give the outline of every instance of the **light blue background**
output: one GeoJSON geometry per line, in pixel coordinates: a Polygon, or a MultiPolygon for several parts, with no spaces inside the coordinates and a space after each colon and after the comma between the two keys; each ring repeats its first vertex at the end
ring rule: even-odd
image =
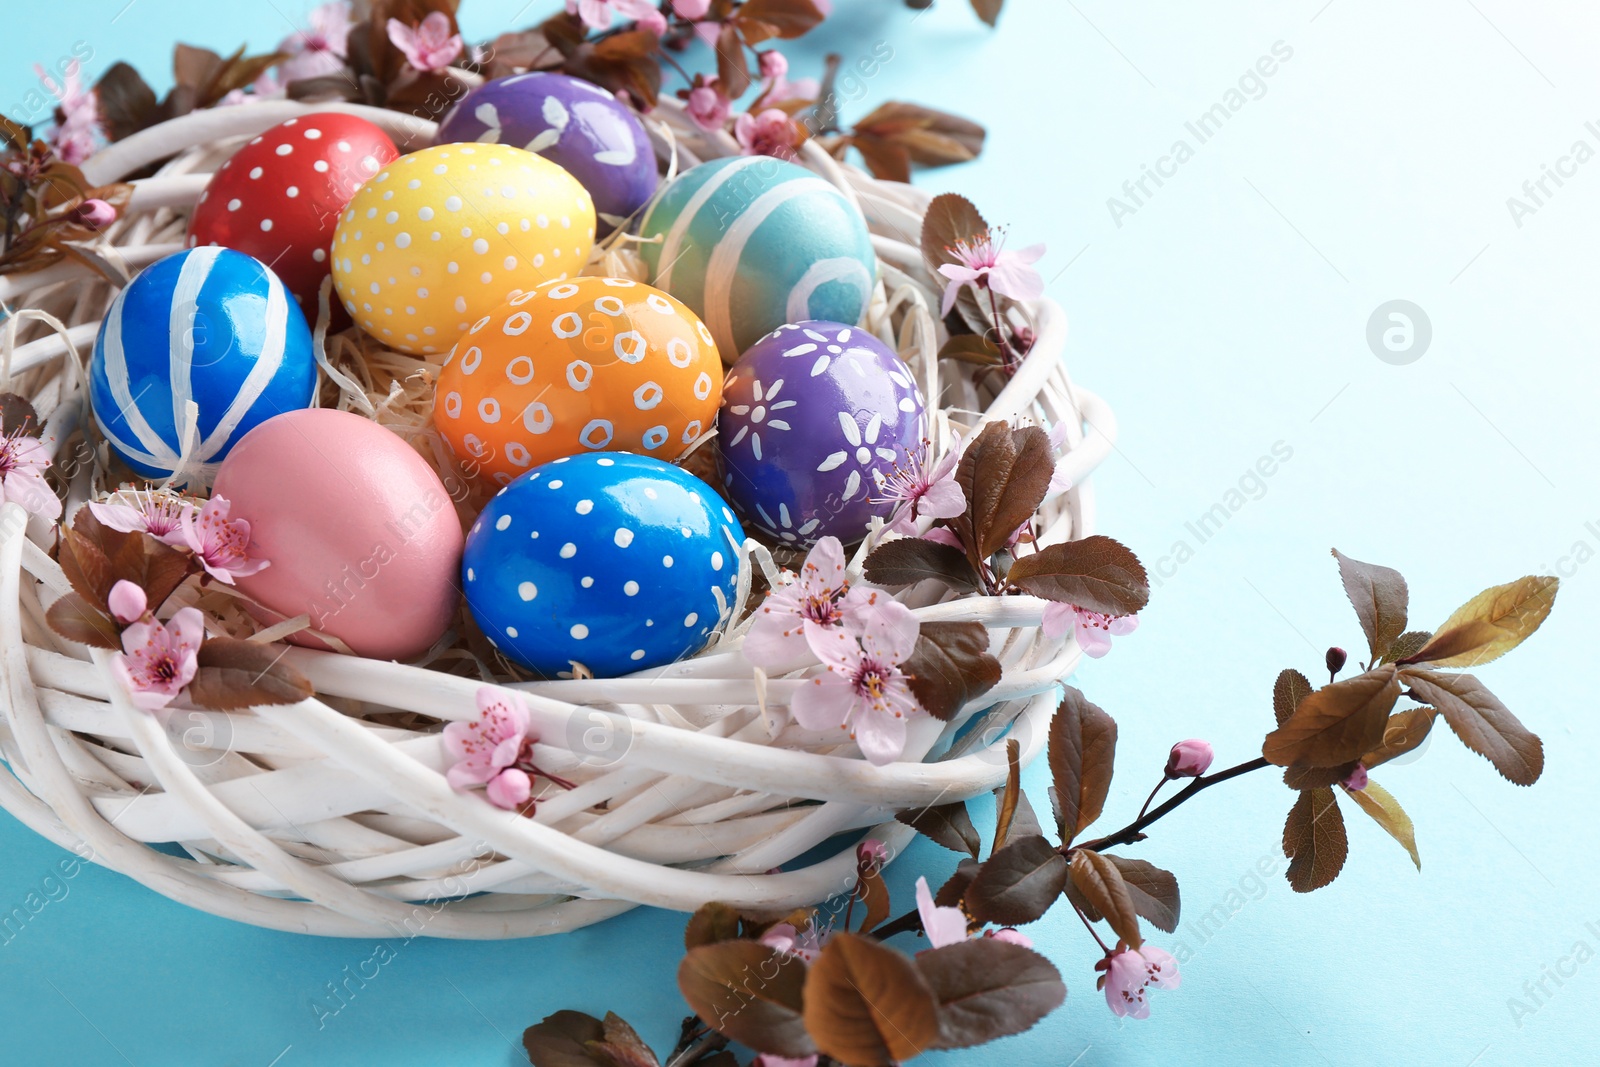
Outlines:
{"type": "MultiPolygon", "coordinates": [[[[982,29],[958,0],[917,18],[893,0],[844,0],[823,34],[792,52],[799,76],[829,47],[852,57],[882,39],[896,52],[846,118],[883,99],[909,99],[975,116],[992,130],[982,162],[919,180],[969,194],[1020,243],[1049,242],[1042,269],[1075,323],[1067,357],[1078,380],[1109,398],[1121,417],[1120,449],[1098,477],[1102,527],[1155,563],[1184,538],[1195,555],[1165,576],[1139,631],[1077,681],[1120,720],[1122,760],[1109,811],[1118,824],[1135,810],[1173,740],[1207,736],[1227,763],[1253,755],[1270,720],[1270,682],[1288,664],[1314,675],[1326,643],[1360,643],[1327,548],[1399,567],[1412,581],[1414,624],[1431,628],[1471,593],[1526,572],[1569,572],[1546,631],[1482,676],[1547,741],[1547,773],[1534,789],[1513,788],[1441,731],[1422,760],[1378,775],[1416,817],[1423,872],[1371,823],[1350,814],[1351,860],[1332,888],[1301,898],[1282,882],[1278,834],[1292,796],[1267,773],[1215,790],[1166,821],[1136,853],[1179,873],[1190,922],[1228,898],[1264,857],[1276,873],[1205,941],[1187,927],[1178,937],[1192,952],[1181,991],[1155,993],[1151,1021],[1118,1026],[1093,988],[1093,947],[1066,910],[1029,930],[1069,982],[1068,1004],[1039,1028],[998,1048],[927,1059],[952,1064],[1380,1063],[1477,1066],[1586,1061],[1595,1055],[1600,962],[1587,962],[1518,1026],[1507,1004],[1582,943],[1600,951],[1595,825],[1597,728],[1590,685],[1600,568],[1567,560],[1577,542],[1600,551],[1594,309],[1600,161],[1588,163],[1519,228],[1505,202],[1568,150],[1600,113],[1599,20],[1585,5],[1484,0],[1216,0],[1210,3],[1013,0],[997,34],[982,29]],[[1281,39],[1294,58],[1120,228],[1106,204],[1281,39]],[[1395,297],[1418,302],[1433,320],[1433,346],[1409,367],[1379,362],[1363,339],[1369,314],[1395,297]],[[1203,545],[1187,529],[1280,440],[1294,456],[1203,545]]],[[[0,1061],[23,1064],[514,1064],[522,1028],[557,1008],[622,1012],[663,1050],[684,1011],[672,984],[682,919],[640,912],[557,940],[483,944],[413,941],[320,1032],[309,1002],[374,946],[269,933],[196,914],[98,868],[84,871],[0,953],[0,1061]]],[[[0,57],[0,107],[27,91],[29,65],[92,44],[91,74],[122,57],[159,77],[176,38],[221,48],[272,45],[309,0],[191,3],[123,0],[9,6],[0,57]]],[[[20,903],[64,854],[7,819],[0,828],[0,910],[20,903]]],[[[541,18],[553,4],[467,0],[464,23],[475,39],[541,18]]],[[[921,843],[890,874],[900,904],[916,871],[948,872],[954,857],[921,843]]],[[[1043,764],[1027,776],[1042,804],[1043,764]]]]}

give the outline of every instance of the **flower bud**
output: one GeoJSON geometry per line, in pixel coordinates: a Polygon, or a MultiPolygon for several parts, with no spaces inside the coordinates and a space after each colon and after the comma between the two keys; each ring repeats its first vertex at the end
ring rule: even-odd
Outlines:
{"type": "Polygon", "coordinates": [[[1336,675],[1345,665],[1349,656],[1343,648],[1335,646],[1329,648],[1325,655],[1325,664],[1331,675],[1336,675]]]}
{"type": "Polygon", "coordinates": [[[101,229],[116,221],[118,214],[116,209],[104,199],[91,198],[84,201],[75,211],[76,220],[92,229],[101,229]]]}
{"type": "Polygon", "coordinates": [[[1341,783],[1345,788],[1354,791],[1363,790],[1369,783],[1368,773],[1363,763],[1358,762],[1355,767],[1341,783]]]}
{"type": "Polygon", "coordinates": [[[116,582],[108,594],[108,606],[114,618],[124,624],[129,624],[141,618],[145,613],[148,605],[145,591],[135,583],[124,579],[116,582]]]}
{"type": "Polygon", "coordinates": [[[1197,777],[1205,773],[1213,761],[1214,755],[1212,746],[1204,740],[1190,739],[1175,744],[1171,749],[1165,770],[1166,778],[1197,777]]]}
{"type": "Polygon", "coordinates": [[[872,866],[880,869],[888,862],[889,854],[887,846],[880,840],[873,838],[862,841],[857,850],[858,864],[863,867],[872,866]]]}

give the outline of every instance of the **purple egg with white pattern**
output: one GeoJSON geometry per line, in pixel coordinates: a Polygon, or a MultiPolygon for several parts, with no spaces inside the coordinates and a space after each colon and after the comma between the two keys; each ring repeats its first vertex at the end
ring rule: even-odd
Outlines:
{"type": "Polygon", "coordinates": [[[747,349],[725,378],[718,439],[724,467],[725,492],[747,522],[778,541],[805,547],[830,534],[849,544],[864,536],[874,515],[888,520],[895,508],[882,489],[898,464],[903,466],[919,455],[926,429],[925,401],[908,368],[896,353],[863,329],[835,322],[815,320],[780,327],[747,349]]]}
{"type": "Polygon", "coordinates": [[[533,72],[492,80],[464,96],[440,123],[434,143],[497,142],[540,154],[568,171],[590,193],[599,217],[597,231],[602,235],[649,202],[659,184],[655,155],[643,125],[634,112],[592,82],[557,73],[533,72]]]}

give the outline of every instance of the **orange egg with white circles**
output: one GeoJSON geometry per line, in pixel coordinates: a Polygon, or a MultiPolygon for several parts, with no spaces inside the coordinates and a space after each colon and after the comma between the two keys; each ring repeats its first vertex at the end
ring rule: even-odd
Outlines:
{"type": "Polygon", "coordinates": [[[623,279],[581,277],[543,284],[516,296],[471,324],[447,357],[437,384],[433,421],[441,435],[472,476],[504,485],[529,468],[561,457],[595,451],[626,451],[672,461],[712,427],[721,401],[723,365],[710,331],[691,310],[670,295],[646,285],[623,279]]]}

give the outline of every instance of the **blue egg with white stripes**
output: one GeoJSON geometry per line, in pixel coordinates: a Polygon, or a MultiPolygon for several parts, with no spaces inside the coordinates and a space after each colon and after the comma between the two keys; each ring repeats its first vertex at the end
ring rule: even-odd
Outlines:
{"type": "Polygon", "coordinates": [[[687,304],[709,327],[725,363],[731,366],[745,349],[781,325],[809,320],[827,320],[854,326],[861,321],[876,281],[876,259],[868,229],[860,213],[833,184],[796,164],[764,155],[720,158],[688,169],[668,185],[642,222],[640,251],[652,272],[652,284],[687,304]]]}
{"type": "Polygon", "coordinates": [[[575,662],[597,677],[615,677],[673,662],[702,648],[727,617],[735,598],[744,533],[732,510],[710,486],[678,467],[651,457],[626,453],[590,453],[559,459],[535,468],[515,479],[491,500],[468,532],[462,560],[462,586],[470,612],[487,638],[511,661],[548,678],[573,675],[575,662]]]}
{"type": "Polygon", "coordinates": [[[96,423],[114,453],[143,478],[196,487],[208,486],[229,449],[255,426],[281,412],[310,407],[318,376],[310,330],[295,299],[269,267],[247,254],[221,247],[198,247],[169,255],[146,268],[115,298],[98,332],[90,365],[90,400],[96,423]]]}

